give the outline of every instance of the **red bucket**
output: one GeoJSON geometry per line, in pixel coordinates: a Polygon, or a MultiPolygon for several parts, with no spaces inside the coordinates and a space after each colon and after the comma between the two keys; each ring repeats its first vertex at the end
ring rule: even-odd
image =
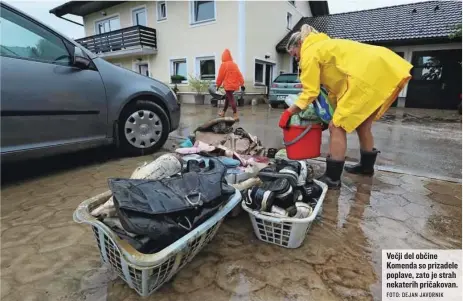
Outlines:
{"type": "Polygon", "coordinates": [[[287,154],[288,159],[295,160],[303,160],[311,158],[315,158],[320,156],[320,152],[322,140],[322,124],[312,124],[307,127],[299,126],[291,126],[287,129],[283,129],[284,143],[286,148],[287,154]]]}

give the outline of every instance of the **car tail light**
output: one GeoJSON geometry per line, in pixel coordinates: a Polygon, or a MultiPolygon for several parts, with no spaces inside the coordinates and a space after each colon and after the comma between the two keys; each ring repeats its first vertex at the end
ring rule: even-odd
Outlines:
{"type": "Polygon", "coordinates": [[[272,84],[272,87],[275,88],[277,87],[277,84],[272,84]]]}
{"type": "Polygon", "coordinates": [[[293,86],[295,87],[293,88],[302,88],[302,84],[297,84],[293,86]]]}

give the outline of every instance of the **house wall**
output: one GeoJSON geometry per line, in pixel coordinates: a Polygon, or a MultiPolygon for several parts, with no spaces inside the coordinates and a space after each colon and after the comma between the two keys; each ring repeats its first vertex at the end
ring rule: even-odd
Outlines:
{"type": "MultiPolygon", "coordinates": [[[[462,49],[462,43],[447,43],[445,44],[428,44],[418,45],[404,46],[390,47],[390,49],[396,52],[404,52],[404,59],[411,63],[412,61],[413,52],[419,51],[438,50],[462,49]]],[[[399,95],[399,101],[397,107],[405,107],[406,97],[407,97],[408,83],[404,88],[399,95]]]]}
{"type": "Polygon", "coordinates": [[[292,13],[292,20],[291,29],[303,17],[312,16],[308,1],[296,1],[295,6],[287,1],[245,1],[245,21],[246,25],[245,42],[246,47],[245,76],[247,91],[251,89],[256,92],[264,92],[266,88],[258,85],[254,84],[255,60],[257,59],[274,65],[273,70],[273,79],[283,70],[287,72],[291,72],[290,65],[290,60],[289,56],[281,55],[277,53],[275,47],[280,40],[291,30],[287,28],[287,13],[292,13]]]}
{"type": "MultiPolygon", "coordinates": [[[[156,29],[158,50],[157,54],[151,55],[117,59],[106,59],[110,62],[120,64],[129,69],[136,70],[136,64],[140,61],[149,63],[150,76],[170,84],[171,68],[171,59],[187,59],[187,72],[192,75],[200,73],[196,57],[215,56],[216,75],[219,69],[223,50],[227,47],[235,57],[238,52],[237,45],[238,27],[236,26],[238,18],[238,2],[232,1],[216,1],[216,21],[197,25],[190,25],[190,2],[184,1],[166,1],[167,13],[167,20],[157,21],[157,6],[155,1],[148,2],[128,2],[106,9],[106,18],[119,14],[121,28],[132,26],[132,9],[146,5],[148,26],[156,29]]],[[[101,11],[84,17],[84,22],[86,35],[95,35],[95,22],[102,19],[101,11]]],[[[180,91],[189,91],[188,84],[178,84],[180,91]]]]}

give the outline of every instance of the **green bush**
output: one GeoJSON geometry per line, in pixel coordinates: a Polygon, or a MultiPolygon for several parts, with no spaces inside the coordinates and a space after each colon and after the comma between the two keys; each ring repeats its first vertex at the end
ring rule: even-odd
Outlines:
{"type": "Polygon", "coordinates": [[[207,91],[207,89],[211,83],[211,81],[203,80],[200,79],[191,75],[189,75],[189,85],[192,89],[194,91],[199,95],[200,94],[203,92],[207,91]]]}

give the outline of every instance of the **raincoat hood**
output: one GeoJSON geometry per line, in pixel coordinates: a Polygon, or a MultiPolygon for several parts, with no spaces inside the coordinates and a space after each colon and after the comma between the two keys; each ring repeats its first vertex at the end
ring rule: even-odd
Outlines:
{"type": "Polygon", "coordinates": [[[222,62],[233,61],[233,59],[231,55],[231,51],[230,53],[229,49],[225,49],[223,53],[222,54],[222,62]]]}
{"type": "Polygon", "coordinates": [[[331,39],[329,36],[323,33],[312,33],[307,36],[308,37],[304,40],[302,49],[303,48],[307,47],[315,43],[322,41],[331,39]]]}

